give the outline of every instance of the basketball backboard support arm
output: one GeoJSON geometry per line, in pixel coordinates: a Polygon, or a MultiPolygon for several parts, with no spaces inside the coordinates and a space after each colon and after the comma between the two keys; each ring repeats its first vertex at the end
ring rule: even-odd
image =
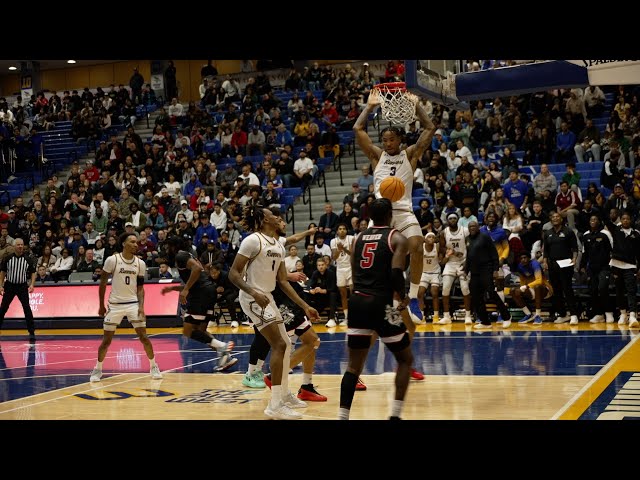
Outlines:
{"type": "Polygon", "coordinates": [[[456,95],[456,83],[455,76],[462,71],[462,61],[458,60],[405,60],[405,79],[407,90],[419,96],[424,97],[433,102],[444,105],[455,110],[469,110],[469,105],[465,102],[460,100],[456,95]]]}

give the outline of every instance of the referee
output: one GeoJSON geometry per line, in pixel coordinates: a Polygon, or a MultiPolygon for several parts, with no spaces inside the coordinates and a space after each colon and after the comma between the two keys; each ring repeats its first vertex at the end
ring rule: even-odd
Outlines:
{"type": "Polygon", "coordinates": [[[2,295],[2,301],[0,305],[0,329],[6,313],[13,299],[17,296],[22,305],[29,334],[29,341],[35,341],[35,326],[32,312],[29,302],[29,294],[33,291],[36,278],[36,271],[34,262],[24,255],[24,242],[21,238],[17,238],[14,242],[15,252],[5,257],[0,264],[0,295],[2,295]]]}

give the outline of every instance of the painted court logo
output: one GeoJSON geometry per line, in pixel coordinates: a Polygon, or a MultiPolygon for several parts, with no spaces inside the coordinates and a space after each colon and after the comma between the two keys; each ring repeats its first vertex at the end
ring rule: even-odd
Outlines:
{"type": "Polygon", "coordinates": [[[640,420],[640,373],[625,372],[621,372],[581,416],[580,420],[640,420]]]}
{"type": "Polygon", "coordinates": [[[165,403],[190,403],[207,404],[211,403],[226,404],[245,404],[251,401],[261,400],[257,398],[247,398],[244,396],[259,393],[254,390],[244,390],[204,389],[202,391],[175,398],[168,399],[165,403]]]}

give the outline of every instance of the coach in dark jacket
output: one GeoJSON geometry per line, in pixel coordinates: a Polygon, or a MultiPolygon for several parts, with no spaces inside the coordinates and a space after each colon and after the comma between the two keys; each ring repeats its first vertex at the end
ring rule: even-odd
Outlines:
{"type": "Polygon", "coordinates": [[[467,256],[465,264],[465,273],[470,276],[470,287],[472,303],[472,307],[481,323],[475,325],[475,329],[487,329],[492,327],[486,308],[487,299],[496,305],[503,320],[503,328],[508,328],[511,323],[511,316],[505,304],[498,295],[495,288],[494,281],[498,274],[499,262],[497,251],[490,236],[484,233],[480,233],[478,223],[473,221],[468,224],[469,236],[467,242],[467,256]]]}

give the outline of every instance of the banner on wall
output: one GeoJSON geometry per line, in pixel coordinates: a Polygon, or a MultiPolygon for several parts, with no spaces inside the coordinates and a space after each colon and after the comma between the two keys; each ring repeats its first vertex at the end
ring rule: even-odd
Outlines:
{"type": "Polygon", "coordinates": [[[30,100],[32,95],[33,95],[33,89],[31,88],[24,88],[21,90],[22,96],[22,103],[23,105],[27,105],[30,100]]]}
{"type": "Polygon", "coordinates": [[[162,90],[164,87],[164,79],[162,74],[152,74],[151,77],[150,83],[153,90],[157,92],[158,90],[162,90]]]}
{"type": "MultiPolygon", "coordinates": [[[[98,293],[99,285],[96,281],[96,284],[82,285],[56,286],[36,285],[34,292],[30,294],[30,305],[35,319],[71,318],[98,318],[99,298],[98,293]]],[[[164,316],[169,317],[177,315],[179,293],[175,291],[162,295],[161,291],[168,283],[147,283],[145,287],[145,313],[148,317],[157,316],[164,316]]],[[[24,315],[21,304],[16,298],[11,304],[5,318],[10,319],[23,319],[24,315]]],[[[107,301],[111,288],[108,284],[105,296],[105,303],[107,301]]]]}

